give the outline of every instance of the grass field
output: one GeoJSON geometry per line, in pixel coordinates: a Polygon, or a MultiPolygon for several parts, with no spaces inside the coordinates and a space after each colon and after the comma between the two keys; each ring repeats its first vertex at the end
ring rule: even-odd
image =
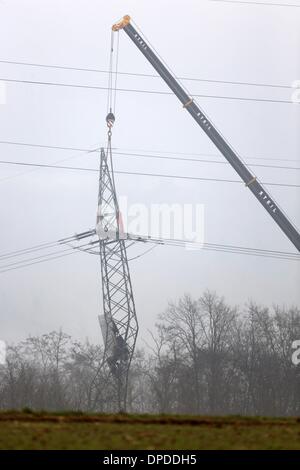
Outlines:
{"type": "Polygon", "coordinates": [[[90,415],[75,413],[56,414],[24,412],[5,412],[0,414],[0,449],[104,449],[108,450],[119,449],[144,449],[148,450],[161,449],[190,449],[300,449],[300,418],[283,419],[231,417],[216,418],[184,416],[172,416],[162,415],[158,416],[142,415],[90,415]]]}

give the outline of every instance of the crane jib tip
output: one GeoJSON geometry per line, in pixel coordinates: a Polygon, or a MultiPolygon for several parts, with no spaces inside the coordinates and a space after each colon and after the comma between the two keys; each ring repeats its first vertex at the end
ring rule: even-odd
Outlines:
{"type": "Polygon", "coordinates": [[[115,31],[115,32],[120,30],[121,29],[122,29],[130,23],[131,17],[129,15],[125,15],[122,19],[122,20],[116,23],[112,26],[112,30],[115,31]]]}

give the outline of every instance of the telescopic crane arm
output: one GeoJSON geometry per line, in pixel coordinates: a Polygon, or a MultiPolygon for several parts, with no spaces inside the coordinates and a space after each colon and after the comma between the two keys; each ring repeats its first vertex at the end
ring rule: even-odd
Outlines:
{"type": "MultiPolygon", "coordinates": [[[[191,115],[235,170],[250,190],[293,244],[300,252],[300,235],[296,229],[281,210],[276,203],[245,165],[208,118],[181,86],[168,70],[162,62],[152,50],[147,43],[135,29],[130,22],[130,18],[127,14],[119,23],[113,25],[112,30],[117,31],[123,29],[133,42],[147,59],[177,97],[181,102],[183,106],[191,115]]],[[[247,212],[247,206],[243,210],[247,212]]]]}

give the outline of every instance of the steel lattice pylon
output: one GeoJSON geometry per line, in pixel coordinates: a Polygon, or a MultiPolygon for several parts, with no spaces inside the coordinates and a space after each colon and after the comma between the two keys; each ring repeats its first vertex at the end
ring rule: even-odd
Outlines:
{"type": "Polygon", "coordinates": [[[101,149],[97,225],[97,233],[99,237],[102,281],[103,303],[103,315],[99,318],[105,345],[104,360],[108,365],[116,387],[119,409],[126,410],[128,375],[130,364],[133,356],[138,330],[138,324],[136,314],[131,281],[126,250],[126,244],[121,227],[121,220],[115,188],[110,140],[107,152],[101,149]]]}

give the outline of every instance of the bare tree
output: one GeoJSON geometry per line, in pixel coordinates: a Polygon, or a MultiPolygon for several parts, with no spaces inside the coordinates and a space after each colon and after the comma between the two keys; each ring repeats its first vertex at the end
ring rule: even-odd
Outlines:
{"type": "MultiPolygon", "coordinates": [[[[129,377],[128,400],[129,410],[133,412],[170,413],[273,415],[273,416],[300,415],[300,369],[291,362],[293,340],[300,339],[300,310],[295,307],[262,307],[251,302],[243,312],[229,305],[215,293],[206,291],[197,301],[186,295],[176,303],[171,303],[159,319],[151,345],[145,350],[138,350],[133,360],[129,377]]],[[[37,337],[30,337],[21,343],[8,347],[7,364],[0,367],[0,409],[29,407],[35,409],[62,410],[67,409],[87,411],[117,412],[117,399],[107,365],[103,361],[103,349],[98,345],[75,341],[61,330],[37,337]]]]}

